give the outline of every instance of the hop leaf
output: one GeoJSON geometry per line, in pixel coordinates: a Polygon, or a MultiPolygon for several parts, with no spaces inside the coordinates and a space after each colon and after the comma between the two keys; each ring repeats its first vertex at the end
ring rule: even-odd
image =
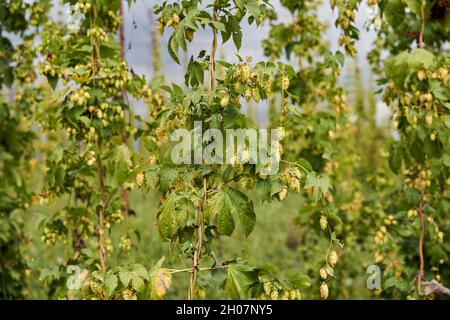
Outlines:
{"type": "Polygon", "coordinates": [[[223,188],[212,198],[210,211],[211,209],[214,214],[217,214],[218,231],[222,234],[230,236],[233,232],[235,228],[235,224],[233,216],[238,216],[245,235],[248,236],[252,231],[255,225],[256,217],[252,201],[250,202],[245,194],[233,188],[223,188]]]}
{"type": "Polygon", "coordinates": [[[228,296],[232,299],[249,299],[249,288],[251,284],[254,280],[254,268],[251,267],[244,264],[232,264],[228,266],[227,274],[227,278],[224,285],[224,289],[228,296]]]}
{"type": "Polygon", "coordinates": [[[151,273],[150,278],[151,294],[151,298],[156,299],[160,299],[164,297],[170,287],[172,282],[172,278],[171,274],[168,269],[162,268],[155,268],[151,273]]]}

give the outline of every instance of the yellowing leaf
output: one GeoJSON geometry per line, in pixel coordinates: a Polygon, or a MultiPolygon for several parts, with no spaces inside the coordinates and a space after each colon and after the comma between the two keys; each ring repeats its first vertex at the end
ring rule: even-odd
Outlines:
{"type": "Polygon", "coordinates": [[[162,268],[154,268],[150,275],[151,287],[151,299],[160,299],[165,296],[172,283],[172,278],[171,274],[168,269],[162,268]]]}

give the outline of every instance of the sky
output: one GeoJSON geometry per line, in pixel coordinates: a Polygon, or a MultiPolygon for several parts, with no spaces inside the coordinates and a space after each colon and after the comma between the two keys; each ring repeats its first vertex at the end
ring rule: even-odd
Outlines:
{"type": "MultiPolygon", "coordinates": [[[[155,21],[151,21],[150,12],[155,3],[159,3],[163,1],[136,0],[129,9],[127,4],[124,10],[125,19],[126,59],[136,73],[151,76],[151,24],[155,25],[155,21]]],[[[361,31],[360,38],[357,44],[358,55],[357,60],[361,68],[364,87],[369,90],[373,90],[375,86],[366,57],[376,37],[374,30],[366,31],[365,26],[369,17],[374,13],[364,4],[360,7],[356,22],[357,26],[361,31]]],[[[243,25],[243,36],[242,47],[238,53],[242,56],[251,56],[254,61],[268,60],[263,54],[262,41],[267,38],[270,27],[266,24],[260,27],[243,25]]],[[[183,78],[185,66],[176,64],[169,55],[167,49],[167,40],[171,33],[167,29],[162,40],[162,60],[163,72],[167,80],[171,82],[183,83],[183,78]]],[[[339,32],[334,26],[335,13],[331,9],[327,0],[319,9],[318,16],[323,21],[329,21],[330,28],[324,37],[329,41],[331,50],[337,50],[337,41],[339,37],[339,32]]],[[[195,34],[194,41],[188,45],[187,57],[194,55],[202,49],[211,47],[211,33],[201,30],[195,34]]],[[[223,46],[219,40],[218,52],[226,59],[235,60],[236,50],[231,40],[223,46]]],[[[292,19],[290,13],[282,7],[278,0],[272,0],[271,3],[275,8],[280,21],[288,21],[292,19]]],[[[267,122],[267,106],[263,103],[258,106],[257,119],[263,122],[267,122]]],[[[385,119],[388,115],[388,109],[383,103],[379,102],[377,116],[379,122],[385,119]]],[[[180,60],[183,60],[184,53],[180,52],[180,60]]],[[[138,113],[144,112],[146,110],[138,110],[138,113]]]]}
{"type": "MultiPolygon", "coordinates": [[[[126,59],[130,62],[138,73],[151,74],[151,47],[150,40],[151,24],[149,13],[153,5],[163,1],[136,0],[131,7],[126,6],[125,11],[126,40],[127,46],[131,45],[131,49],[126,50],[126,59]]],[[[243,27],[243,44],[239,54],[242,56],[252,56],[254,61],[267,60],[263,55],[261,41],[267,37],[270,27],[266,24],[260,27],[245,25],[243,27]]],[[[337,50],[336,44],[340,33],[334,27],[332,22],[335,16],[328,4],[328,0],[319,8],[319,18],[324,21],[329,21],[331,26],[330,30],[325,36],[332,46],[331,50],[337,50]]],[[[175,79],[182,73],[183,69],[175,64],[168,54],[166,49],[168,36],[171,34],[167,29],[163,36],[164,56],[164,70],[167,75],[175,79]]],[[[193,42],[189,44],[189,55],[194,54],[200,50],[211,46],[211,34],[207,31],[200,30],[196,35],[193,42]]],[[[374,32],[367,32],[363,31],[358,46],[360,64],[364,64],[365,57],[375,37],[374,32]]],[[[288,21],[292,19],[290,13],[281,6],[278,0],[271,0],[271,4],[274,6],[280,21],[288,21]]],[[[219,42],[219,52],[222,51],[227,58],[233,58],[226,56],[234,55],[235,49],[231,41],[223,45],[219,42]]],[[[364,29],[364,24],[367,19],[368,11],[367,7],[362,7],[358,16],[357,24],[360,29],[364,29]]]]}
{"type": "MultiPolygon", "coordinates": [[[[146,75],[149,79],[152,75],[151,31],[156,22],[151,20],[150,12],[154,5],[162,2],[164,0],[136,0],[129,8],[128,1],[123,0],[124,6],[124,18],[126,46],[125,58],[136,74],[146,75]]],[[[376,33],[372,30],[367,31],[365,26],[373,12],[363,3],[360,7],[357,16],[356,24],[360,32],[360,38],[356,46],[358,52],[357,61],[361,69],[362,80],[364,89],[373,91],[376,87],[366,56],[370,50],[373,42],[376,38],[376,33]]],[[[262,41],[267,38],[270,28],[268,23],[258,27],[254,26],[243,25],[243,37],[242,46],[238,53],[242,57],[251,56],[254,61],[268,60],[263,54],[262,41]]],[[[167,81],[182,84],[186,66],[175,63],[169,55],[167,49],[167,41],[170,35],[170,30],[166,30],[162,39],[162,71],[167,81]]],[[[320,20],[329,22],[330,27],[324,38],[330,43],[330,48],[333,52],[338,49],[337,44],[340,32],[333,26],[337,13],[332,11],[329,5],[329,1],[324,0],[318,11],[318,15],[320,20]]],[[[200,30],[195,35],[193,42],[188,43],[188,53],[180,52],[180,60],[198,53],[201,49],[210,48],[211,44],[211,32],[200,30]]],[[[219,40],[218,53],[225,60],[237,61],[235,56],[236,50],[231,40],[224,45],[219,40]]],[[[282,7],[279,0],[270,0],[277,13],[279,21],[287,22],[292,19],[290,12],[282,7]]],[[[268,105],[263,103],[258,104],[256,115],[259,122],[267,124],[268,105]]],[[[384,121],[389,115],[389,109],[378,98],[377,113],[378,122],[384,121]]],[[[144,116],[147,108],[141,103],[134,101],[136,113],[144,116]]],[[[68,7],[60,11],[61,7],[55,6],[54,15],[62,11],[62,16],[68,18],[68,7]]],[[[348,69],[345,65],[341,83],[345,86],[345,76],[348,69]]],[[[347,58],[346,65],[354,62],[347,58]]],[[[203,0],[204,4],[213,0],[203,0]]],[[[53,1],[58,4],[58,0],[53,1]]]]}

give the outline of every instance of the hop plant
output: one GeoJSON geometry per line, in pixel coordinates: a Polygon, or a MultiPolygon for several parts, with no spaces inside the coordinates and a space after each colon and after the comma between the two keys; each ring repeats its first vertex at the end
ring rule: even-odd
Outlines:
{"type": "Polygon", "coordinates": [[[248,87],[245,89],[244,96],[247,101],[250,101],[252,99],[253,95],[253,91],[251,87],[248,87]]]}
{"type": "Polygon", "coordinates": [[[220,105],[223,107],[226,107],[229,103],[229,97],[226,93],[221,99],[220,101],[220,105]]]}
{"type": "Polygon", "coordinates": [[[104,42],[107,40],[107,36],[105,31],[101,28],[97,27],[96,27],[89,29],[87,32],[88,36],[91,36],[97,38],[100,42],[104,42]]]}
{"type": "Polygon", "coordinates": [[[144,174],[142,173],[138,173],[136,176],[136,183],[138,187],[141,187],[143,185],[145,178],[144,174]]]}
{"type": "Polygon", "coordinates": [[[252,90],[252,97],[255,102],[258,103],[260,100],[261,99],[259,89],[257,87],[253,87],[252,90]]]}
{"type": "Polygon", "coordinates": [[[279,140],[283,140],[285,138],[286,134],[285,128],[281,126],[280,125],[277,129],[277,136],[279,140]]]}
{"type": "Polygon", "coordinates": [[[295,192],[299,193],[300,191],[300,182],[298,178],[293,176],[294,177],[290,177],[288,181],[289,187],[289,188],[295,192]]]}
{"type": "Polygon", "coordinates": [[[426,118],[426,122],[428,126],[431,126],[433,122],[433,114],[429,113],[428,115],[427,113],[425,120],[426,118]]]}
{"type": "Polygon", "coordinates": [[[71,92],[69,100],[75,105],[80,106],[84,106],[87,102],[90,97],[90,94],[82,88],[81,89],[75,90],[71,92]]]}
{"type": "Polygon", "coordinates": [[[329,293],[329,289],[326,283],[324,282],[322,282],[320,286],[320,295],[323,300],[324,298],[324,300],[328,298],[329,293]]]}
{"type": "Polygon", "coordinates": [[[250,71],[251,73],[250,66],[247,64],[243,64],[241,67],[240,73],[242,82],[246,83],[246,82],[250,80],[250,71]]]}
{"type": "Polygon", "coordinates": [[[199,287],[196,287],[194,293],[195,297],[202,300],[205,299],[206,296],[205,291],[203,288],[199,287]]]}
{"type": "Polygon", "coordinates": [[[123,222],[124,218],[122,213],[121,210],[115,210],[115,211],[111,213],[110,218],[113,223],[119,224],[123,222]]]}
{"type": "Polygon", "coordinates": [[[288,90],[290,83],[290,81],[288,77],[287,76],[283,76],[282,78],[282,82],[281,87],[282,85],[282,90],[284,91],[288,90]]]}
{"type": "Polygon", "coordinates": [[[123,289],[122,296],[124,300],[137,300],[137,297],[135,293],[130,289],[125,289],[124,291],[123,289]]]}
{"type": "Polygon", "coordinates": [[[240,163],[248,163],[250,160],[250,151],[248,149],[244,149],[240,155],[239,156],[240,163]]]}
{"type": "Polygon", "coordinates": [[[285,187],[278,193],[279,200],[282,201],[285,199],[288,194],[288,189],[289,188],[285,187]]]}
{"type": "Polygon", "coordinates": [[[132,242],[129,236],[127,235],[123,235],[120,240],[119,245],[119,249],[124,250],[122,251],[129,252],[131,250],[132,242]]]}
{"type": "Polygon", "coordinates": [[[152,294],[156,299],[160,299],[166,295],[167,291],[170,287],[172,282],[172,278],[171,274],[168,269],[160,268],[155,268],[157,269],[152,272],[150,282],[151,280],[151,288],[152,294]]]}
{"type": "Polygon", "coordinates": [[[321,279],[326,280],[328,278],[328,274],[325,268],[321,268],[319,271],[319,272],[321,279]]]}
{"type": "Polygon", "coordinates": [[[328,255],[328,262],[330,263],[331,267],[334,267],[336,264],[338,260],[338,256],[336,251],[333,250],[332,249],[328,255]]]}
{"type": "Polygon", "coordinates": [[[325,230],[328,226],[328,224],[327,217],[323,215],[320,218],[320,226],[322,230],[325,230]]]}
{"type": "Polygon", "coordinates": [[[289,296],[290,300],[301,300],[302,298],[302,296],[300,290],[296,289],[295,290],[291,290],[289,293],[289,296]]]}

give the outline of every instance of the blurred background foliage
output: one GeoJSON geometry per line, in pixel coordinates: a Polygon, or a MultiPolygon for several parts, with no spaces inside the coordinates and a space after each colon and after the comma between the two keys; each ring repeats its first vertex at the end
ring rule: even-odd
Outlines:
{"type": "MultiPolygon", "coordinates": [[[[336,219],[329,221],[343,245],[330,290],[330,299],[415,298],[415,279],[420,261],[418,250],[419,225],[411,209],[416,206],[404,186],[404,177],[392,171],[392,146],[402,141],[389,119],[379,119],[380,95],[389,79],[382,79],[381,52],[394,56],[415,42],[415,37],[404,36],[407,28],[415,29],[420,21],[413,17],[399,23],[406,1],[369,1],[371,6],[380,4],[389,13],[387,21],[378,30],[377,39],[369,56],[378,84],[373,81],[366,85],[367,74],[362,74],[360,61],[347,57],[343,74],[340,65],[341,56],[330,54],[329,42],[324,40],[328,24],[317,20],[318,1],[287,1],[281,1],[281,6],[290,13],[289,22],[281,23],[274,12],[268,19],[268,36],[259,49],[268,59],[288,61],[296,71],[296,77],[290,81],[291,93],[301,98],[301,117],[294,112],[286,118],[287,141],[284,152],[288,160],[306,159],[314,171],[330,176],[333,188],[326,198],[336,219]],[[377,263],[382,269],[382,290],[367,290],[367,267],[377,263]]],[[[0,87],[2,92],[0,102],[0,298],[42,299],[59,297],[58,286],[67,280],[68,275],[62,267],[70,263],[67,258],[73,254],[73,248],[59,238],[51,248],[41,239],[49,217],[63,210],[68,200],[66,195],[49,204],[42,200],[49,156],[61,139],[61,132],[41,133],[43,121],[55,121],[52,112],[58,100],[45,80],[39,78],[33,61],[43,58],[30,46],[40,29],[34,27],[46,24],[50,1],[44,1],[22,6],[22,1],[3,1],[0,5],[0,87]]],[[[318,288],[321,282],[318,272],[326,258],[329,239],[323,236],[320,223],[321,211],[309,201],[308,194],[289,193],[285,201],[262,202],[258,193],[251,191],[248,196],[255,201],[256,227],[247,239],[242,231],[233,237],[219,237],[212,248],[220,261],[234,256],[243,258],[252,265],[270,265],[286,277],[294,271],[301,275],[305,285],[301,295],[308,299],[321,297],[318,288]]],[[[128,252],[116,250],[109,256],[109,264],[115,266],[139,263],[149,268],[157,263],[170,249],[169,243],[162,241],[155,224],[160,193],[142,191],[131,182],[128,198],[132,212],[127,225],[113,229],[111,236],[113,246],[120,246],[124,232],[133,231],[130,235],[133,244],[128,252]]],[[[439,216],[429,221],[429,241],[425,244],[426,278],[449,284],[450,278],[448,238],[450,234],[449,195],[446,188],[435,201],[436,205],[427,212],[431,218],[437,211],[439,216]]],[[[446,14],[434,18],[425,30],[425,37],[430,39],[431,52],[448,59],[448,38],[445,34],[442,19],[448,19],[448,1],[439,1],[446,14]]],[[[338,26],[343,33],[340,44],[350,57],[356,53],[354,38],[345,21],[355,22],[346,10],[356,11],[359,1],[332,1],[338,9],[338,26]]],[[[149,35],[152,46],[148,53],[155,76],[164,76],[162,54],[167,40],[158,34],[155,17],[151,13],[152,29],[149,35]]],[[[186,273],[174,274],[166,299],[184,299],[188,290],[186,273]]],[[[198,277],[199,286],[205,289],[206,298],[221,299],[226,297],[207,272],[198,277]]],[[[269,102],[267,117],[270,126],[278,126],[280,97],[274,96],[269,102]]],[[[245,111],[256,125],[266,125],[258,114],[258,104],[248,103],[245,111]]],[[[133,152],[145,152],[140,140],[133,145],[133,152]]],[[[441,174],[448,180],[448,163],[441,174]]],[[[161,97],[153,97],[150,106],[160,102],[161,97]]],[[[442,147],[448,155],[448,143],[442,147]]]]}

